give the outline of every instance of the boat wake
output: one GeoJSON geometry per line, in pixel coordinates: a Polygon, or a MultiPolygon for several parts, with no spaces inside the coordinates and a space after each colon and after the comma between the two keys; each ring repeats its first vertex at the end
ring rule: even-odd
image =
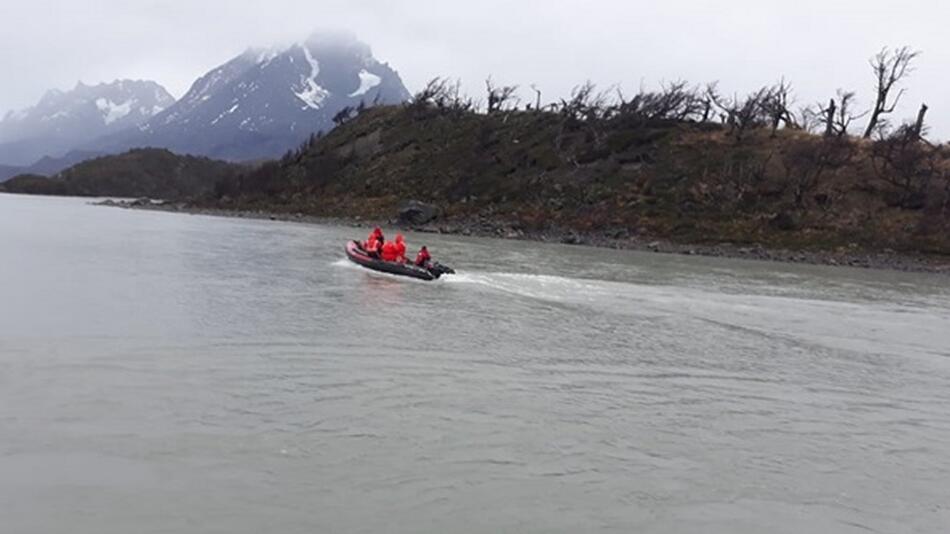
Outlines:
{"type": "Polygon", "coordinates": [[[883,347],[932,356],[939,353],[941,343],[933,339],[932,332],[941,330],[939,316],[915,308],[885,303],[873,305],[834,300],[823,300],[802,296],[782,296],[752,293],[736,294],[675,285],[658,285],[564,277],[551,275],[495,272],[466,272],[445,279],[446,284],[474,287],[487,291],[561,305],[578,306],[594,312],[645,318],[674,318],[678,320],[692,320],[729,329],[738,328],[754,331],[765,337],[803,342],[808,345],[868,353],[881,352],[883,347]]]}
{"type": "Polygon", "coordinates": [[[538,300],[569,303],[600,302],[618,292],[632,292],[635,286],[623,283],[538,274],[494,272],[466,272],[445,278],[445,283],[475,286],[480,288],[538,300]]]}

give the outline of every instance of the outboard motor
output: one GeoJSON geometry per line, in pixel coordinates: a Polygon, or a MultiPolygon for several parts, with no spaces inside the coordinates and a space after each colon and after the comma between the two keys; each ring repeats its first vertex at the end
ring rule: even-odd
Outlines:
{"type": "Polygon", "coordinates": [[[436,262],[434,262],[428,267],[428,271],[434,276],[438,278],[444,274],[455,274],[454,269],[436,262]]]}

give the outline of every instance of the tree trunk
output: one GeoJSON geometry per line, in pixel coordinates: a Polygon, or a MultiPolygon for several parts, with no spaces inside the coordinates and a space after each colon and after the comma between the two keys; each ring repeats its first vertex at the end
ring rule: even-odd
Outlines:
{"type": "Polygon", "coordinates": [[[929,108],[926,104],[922,104],[917,117],[914,127],[914,132],[917,138],[920,138],[923,130],[924,124],[925,116],[929,108]]]}
{"type": "Polygon", "coordinates": [[[882,112],[882,104],[880,95],[871,113],[870,118],[867,126],[863,136],[866,139],[870,138],[878,124],[879,118],[882,112]]]}
{"type": "Polygon", "coordinates": [[[829,106],[826,111],[826,123],[825,136],[830,137],[834,135],[834,120],[836,109],[836,104],[834,99],[830,99],[829,106]]]}

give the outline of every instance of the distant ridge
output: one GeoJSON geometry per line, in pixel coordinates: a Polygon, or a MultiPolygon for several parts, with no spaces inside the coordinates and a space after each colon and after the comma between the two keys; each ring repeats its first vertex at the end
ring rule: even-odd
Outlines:
{"type": "Polygon", "coordinates": [[[175,99],[160,85],[151,81],[116,80],[110,83],[87,85],[80,82],[71,91],[50,90],[33,106],[5,114],[0,121],[0,165],[27,167],[44,157],[59,158],[96,138],[136,127],[173,104],[175,99]]]}

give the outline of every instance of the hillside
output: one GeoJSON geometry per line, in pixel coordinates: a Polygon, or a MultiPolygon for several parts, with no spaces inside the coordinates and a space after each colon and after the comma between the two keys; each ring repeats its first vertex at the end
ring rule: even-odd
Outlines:
{"type": "Polygon", "coordinates": [[[177,155],[165,149],[136,149],[120,155],[100,157],[80,163],[51,178],[35,175],[20,175],[0,184],[0,191],[14,193],[82,196],[145,197],[158,198],[182,198],[208,194],[216,183],[238,172],[241,166],[200,157],[177,155]]]}
{"type": "Polygon", "coordinates": [[[5,165],[0,164],[0,183],[18,174],[22,174],[25,168],[17,166],[5,165]]]}
{"type": "Polygon", "coordinates": [[[105,155],[98,153],[74,150],[67,153],[61,157],[55,158],[47,156],[42,158],[31,165],[24,167],[8,166],[0,165],[0,183],[1,183],[12,177],[23,174],[31,174],[45,177],[53,175],[81,162],[100,156],[105,155]]]}
{"type": "Polygon", "coordinates": [[[508,111],[484,114],[457,107],[418,103],[409,105],[374,108],[293,153],[250,174],[222,182],[199,206],[389,220],[409,199],[429,203],[442,213],[434,225],[445,230],[473,229],[507,235],[558,231],[569,241],[657,237],[685,243],[728,243],[825,250],[841,247],[950,254],[950,162],[947,149],[893,138],[880,141],[858,140],[845,136],[823,137],[792,129],[773,130],[761,124],[738,133],[734,127],[714,123],[647,118],[626,112],[607,118],[580,118],[564,111],[508,111]]]}

